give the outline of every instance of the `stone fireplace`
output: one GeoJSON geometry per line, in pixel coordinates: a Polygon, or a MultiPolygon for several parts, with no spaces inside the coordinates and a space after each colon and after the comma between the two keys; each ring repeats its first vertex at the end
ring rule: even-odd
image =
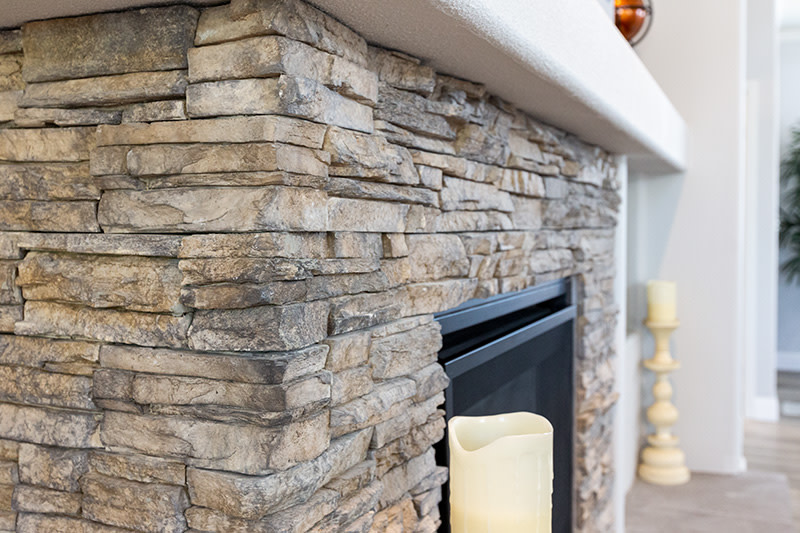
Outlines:
{"type": "Polygon", "coordinates": [[[434,532],[439,526],[438,505],[447,470],[435,463],[433,445],[443,437],[446,376],[437,358],[442,336],[433,315],[472,300],[511,292],[572,276],[577,304],[575,358],[575,524],[578,531],[609,531],[613,522],[611,435],[614,347],[613,252],[619,188],[613,159],[604,151],[537,121],[469,81],[438,74],[414,57],[372,46],[338,21],[298,0],[233,0],[230,4],[200,9],[181,5],[28,23],[20,30],[0,32],[0,388],[0,531],[157,532],[434,532]]]}

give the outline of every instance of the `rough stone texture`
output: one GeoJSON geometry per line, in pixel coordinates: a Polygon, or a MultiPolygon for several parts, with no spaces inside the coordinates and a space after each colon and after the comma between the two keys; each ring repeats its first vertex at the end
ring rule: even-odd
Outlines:
{"type": "Polygon", "coordinates": [[[441,523],[437,507],[448,472],[435,464],[430,446],[443,438],[445,373],[436,360],[442,337],[432,314],[464,303],[571,275],[577,294],[575,515],[578,532],[613,531],[611,434],[614,402],[614,230],[619,204],[617,171],[609,154],[540,123],[468,81],[441,75],[414,57],[368,46],[360,36],[301,0],[236,0],[210,8],[172,6],[30,23],[0,36],[0,531],[110,533],[178,531],[249,533],[434,532],[441,523]]]}

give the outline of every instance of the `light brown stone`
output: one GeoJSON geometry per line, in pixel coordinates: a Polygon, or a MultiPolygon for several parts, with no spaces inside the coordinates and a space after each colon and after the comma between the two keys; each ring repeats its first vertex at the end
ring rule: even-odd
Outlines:
{"type": "Polygon", "coordinates": [[[412,380],[405,378],[399,378],[377,384],[371,392],[350,402],[331,409],[331,426],[335,436],[341,435],[372,426],[396,416],[409,405],[408,399],[413,397],[415,393],[415,385],[412,380]]]}
{"type": "Polygon", "coordinates": [[[184,258],[215,257],[225,258],[238,257],[272,257],[295,258],[326,258],[327,250],[326,233],[280,233],[233,234],[211,234],[191,235],[182,238],[179,255],[184,258]]]}
{"type": "Polygon", "coordinates": [[[420,183],[426,187],[435,190],[441,190],[443,186],[443,173],[441,169],[423,165],[416,165],[417,170],[420,177],[420,183]]]}
{"type": "Polygon", "coordinates": [[[186,70],[174,70],[162,72],[144,72],[89,78],[33,83],[26,85],[20,105],[24,107],[84,107],[114,105],[143,102],[181,97],[186,93],[186,70]]]}
{"type": "MultiPolygon", "coordinates": [[[[526,196],[535,197],[541,197],[545,196],[545,184],[542,177],[534,173],[520,170],[510,169],[502,169],[500,178],[497,182],[497,186],[502,190],[526,196]]],[[[548,191],[548,197],[551,192],[548,191]]]]}
{"type": "Polygon", "coordinates": [[[56,234],[28,233],[15,235],[15,240],[20,247],[27,250],[31,250],[85,254],[160,257],[176,257],[181,243],[181,238],[177,236],[155,235],[120,235],[98,234],[56,234]]]}
{"type": "Polygon", "coordinates": [[[320,83],[306,78],[293,78],[283,75],[278,78],[247,79],[200,83],[191,85],[186,89],[188,113],[193,117],[240,115],[283,114],[369,133],[373,132],[372,112],[371,108],[338,94],[320,83]]]}
{"type": "Polygon", "coordinates": [[[8,335],[0,335],[0,363],[7,365],[18,365],[32,367],[41,367],[47,362],[83,362],[90,363],[98,360],[98,345],[75,341],[60,341],[49,339],[8,335]]]}
{"type": "Polygon", "coordinates": [[[510,217],[506,213],[473,211],[452,211],[450,212],[444,212],[436,219],[434,228],[436,232],[464,232],[509,230],[516,229],[510,217]]]}
{"type": "Polygon", "coordinates": [[[26,81],[45,81],[137,72],[168,70],[186,68],[186,49],[191,45],[198,17],[197,11],[187,6],[172,6],[70,18],[66,18],[26,23],[23,29],[23,41],[26,58],[24,72],[26,81]]]}
{"type": "Polygon", "coordinates": [[[175,143],[239,143],[262,142],[281,142],[311,148],[321,148],[326,129],[325,126],[295,118],[276,115],[266,115],[192,120],[184,122],[157,122],[149,124],[126,124],[118,126],[99,126],[97,136],[98,146],[117,145],[137,145],[175,143]]]}
{"type": "Polygon", "coordinates": [[[139,257],[113,256],[102,257],[30,252],[19,266],[18,284],[22,287],[24,297],[29,300],[50,300],[83,304],[97,308],[120,307],[135,311],[181,313],[185,311],[179,300],[182,275],[175,260],[139,257]]]}
{"type": "Polygon", "coordinates": [[[52,373],[24,367],[14,367],[0,366],[0,400],[25,404],[33,404],[88,409],[92,409],[94,405],[91,399],[92,381],[86,377],[52,373]]]}
{"type": "Polygon", "coordinates": [[[21,108],[15,112],[14,119],[18,127],[43,127],[47,125],[68,126],[83,126],[101,124],[119,124],[122,117],[122,111],[117,109],[108,110],[93,108],[71,109],[28,107],[30,108],[21,108]]]}
{"type": "Polygon", "coordinates": [[[18,91],[24,89],[25,84],[22,78],[22,71],[24,59],[22,54],[5,54],[0,56],[0,91],[18,91]]]}
{"type": "Polygon", "coordinates": [[[38,514],[31,513],[21,513],[17,521],[17,533],[39,533],[43,531],[58,533],[128,533],[132,530],[118,528],[80,519],[65,516],[38,514]]]}
{"type": "Polygon", "coordinates": [[[442,345],[440,328],[437,322],[431,322],[422,326],[403,332],[383,337],[373,338],[370,350],[370,363],[373,369],[373,378],[377,380],[383,380],[411,374],[434,361],[442,345]]]}
{"type": "Polygon", "coordinates": [[[413,281],[430,281],[445,278],[463,277],[467,275],[469,266],[465,248],[458,236],[452,235],[407,235],[409,261],[411,269],[411,276],[413,281]]]}
{"type": "Polygon", "coordinates": [[[371,338],[369,332],[354,332],[345,335],[333,336],[327,337],[323,342],[330,347],[325,368],[331,371],[336,372],[344,370],[358,366],[366,362],[368,358],[369,348],[371,338]]]}
{"type": "Polygon", "coordinates": [[[415,204],[419,204],[439,207],[439,197],[435,192],[425,189],[382,183],[372,183],[360,180],[335,177],[331,177],[325,187],[330,196],[353,198],[358,198],[415,204]]]}
{"type": "Polygon", "coordinates": [[[492,210],[507,212],[515,211],[511,196],[507,192],[499,190],[491,185],[448,177],[444,177],[444,187],[441,192],[442,209],[446,211],[473,210],[485,211],[492,210]]]}
{"type": "Polygon", "coordinates": [[[382,491],[382,484],[378,480],[365,487],[359,492],[341,502],[337,509],[316,525],[314,529],[315,533],[336,533],[342,531],[350,533],[361,531],[353,522],[363,517],[367,518],[371,525],[371,514],[378,505],[380,495],[382,491]]]}
{"type": "Polygon", "coordinates": [[[5,54],[17,52],[22,52],[22,32],[18,29],[14,29],[12,30],[6,30],[0,31],[0,54],[5,54]]]}
{"type": "MultiPolygon", "coordinates": [[[[513,196],[512,200],[514,207],[514,211],[511,215],[511,219],[516,229],[529,230],[535,230],[540,229],[543,225],[543,207],[542,200],[525,198],[526,197],[513,196]]],[[[548,217],[551,214],[547,213],[548,217]]]]}
{"type": "Polygon", "coordinates": [[[362,65],[366,64],[367,48],[365,40],[342,24],[304,2],[296,0],[238,0],[229,6],[225,6],[204,10],[199,21],[195,43],[201,45],[234,40],[250,36],[278,34],[310,45],[325,51],[338,55],[362,65]]]}
{"type": "Polygon", "coordinates": [[[455,130],[448,122],[444,116],[430,112],[431,102],[420,95],[396,89],[382,82],[379,86],[379,95],[374,115],[376,119],[383,120],[414,132],[445,140],[455,140],[457,135],[455,130]]]}
{"type": "Polygon", "coordinates": [[[46,487],[52,489],[69,492],[78,492],[80,489],[79,478],[88,471],[88,451],[81,450],[44,447],[26,443],[21,443],[19,453],[19,475],[22,483],[46,487]]]}
{"type": "Polygon", "coordinates": [[[178,100],[167,100],[130,104],[122,109],[121,122],[126,123],[145,122],[176,121],[182,121],[188,118],[186,112],[184,99],[178,100]]]}
{"type": "Polygon", "coordinates": [[[13,332],[15,327],[16,322],[21,321],[23,317],[23,309],[22,305],[0,305],[0,332],[13,332]]]}
{"type": "Polygon", "coordinates": [[[109,453],[100,451],[92,451],[88,457],[88,466],[92,471],[106,476],[148,483],[163,483],[175,485],[185,485],[185,467],[183,463],[160,458],[143,455],[109,453]]]}
{"type": "Polygon", "coordinates": [[[18,103],[22,95],[22,91],[13,91],[0,91],[0,123],[13,121],[18,110],[18,103]]]}
{"type": "Polygon", "coordinates": [[[331,154],[331,167],[328,171],[331,175],[366,178],[400,184],[417,184],[419,179],[408,151],[404,148],[388,143],[383,136],[371,135],[366,135],[335,127],[330,127],[325,137],[324,149],[331,154]]]}
{"type": "Polygon", "coordinates": [[[193,504],[218,510],[232,516],[250,519],[257,519],[307,501],[321,487],[333,478],[364,460],[369,443],[370,430],[364,430],[332,441],[328,449],[318,457],[286,471],[264,477],[248,476],[190,468],[187,472],[190,495],[193,504]]]}
{"type": "Polygon", "coordinates": [[[295,304],[279,307],[264,307],[239,310],[217,311],[197,311],[189,333],[191,347],[202,350],[260,351],[290,350],[304,347],[317,342],[325,337],[328,307],[323,301],[305,304],[295,304]]]}
{"type": "Polygon", "coordinates": [[[16,461],[4,461],[0,461],[0,485],[14,485],[19,482],[18,473],[18,466],[16,461]]]}
{"type": "Polygon", "coordinates": [[[59,201],[46,201],[19,200],[15,201],[0,201],[0,231],[50,231],[73,232],[96,232],[100,231],[96,218],[96,202],[90,201],[75,201],[71,202],[59,201]]]}
{"type": "Polygon", "coordinates": [[[329,320],[329,332],[334,335],[365,328],[393,320],[399,317],[403,307],[402,302],[398,300],[398,294],[394,291],[373,294],[362,294],[332,299],[329,320]]]}
{"type": "Polygon", "coordinates": [[[411,459],[407,462],[387,472],[382,478],[384,488],[381,497],[381,506],[386,507],[399,500],[411,489],[424,479],[434,473],[436,469],[434,450],[429,449],[426,453],[411,459]]]}
{"type": "Polygon", "coordinates": [[[17,485],[14,490],[12,504],[15,510],[22,512],[27,512],[50,513],[76,516],[81,514],[81,494],[62,492],[46,488],[23,485],[17,485]]]}
{"type": "Polygon", "coordinates": [[[393,506],[383,509],[375,514],[372,527],[370,533],[378,533],[383,532],[390,533],[410,531],[416,531],[418,517],[414,508],[412,499],[408,498],[401,501],[393,506]]]}
{"type": "Polygon", "coordinates": [[[94,128],[60,128],[56,129],[6,129],[0,130],[0,161],[56,161],[60,162],[71,161],[84,161],[89,160],[89,152],[94,146],[94,128]]]}
{"type": "Polygon", "coordinates": [[[471,279],[457,279],[451,280],[408,285],[405,289],[406,303],[404,313],[409,316],[439,312],[453,308],[473,297],[477,286],[477,280],[471,279]]]}
{"type": "Polygon", "coordinates": [[[331,406],[336,406],[350,401],[360,396],[367,394],[372,391],[373,386],[372,375],[372,369],[368,366],[362,366],[334,373],[331,378],[331,406]]]}
{"type": "Polygon", "coordinates": [[[334,198],[328,199],[328,229],[332,231],[357,231],[399,233],[405,231],[405,218],[409,209],[408,205],[370,200],[341,198],[334,198]]]}
{"type": "Polygon", "coordinates": [[[400,53],[371,47],[369,50],[370,54],[370,68],[377,73],[381,81],[398,89],[417,92],[425,96],[431,95],[436,85],[436,74],[430,67],[424,66],[412,58],[400,53]]]}
{"type": "Polygon", "coordinates": [[[17,261],[0,261],[0,304],[19,304],[23,303],[19,289],[16,285],[16,273],[17,261]]]}
{"type": "Polygon", "coordinates": [[[65,446],[77,448],[91,448],[100,446],[99,436],[97,431],[99,423],[98,416],[94,413],[83,411],[74,411],[8,404],[3,402],[0,406],[0,437],[10,439],[55,446],[65,446]]]}
{"type": "Polygon", "coordinates": [[[92,181],[87,163],[69,163],[57,164],[50,164],[0,165],[0,196],[7,200],[43,200],[100,199],[100,191],[92,181]]]}
{"type": "Polygon", "coordinates": [[[83,495],[83,516],[102,523],[155,533],[178,533],[186,530],[186,522],[183,512],[189,505],[188,497],[183,487],[150,483],[143,483],[104,476],[96,473],[92,473],[82,477],[81,484],[83,495]]]}
{"type": "Polygon", "coordinates": [[[163,374],[204,377],[247,383],[279,384],[291,381],[320,371],[325,364],[328,348],[324,345],[314,346],[293,352],[279,352],[264,354],[248,354],[244,356],[217,354],[205,354],[193,352],[122,346],[104,345],[101,350],[100,361],[102,367],[156,374],[163,374]]]}
{"type": "Polygon", "coordinates": [[[303,188],[281,187],[264,187],[260,188],[214,188],[141,191],[108,191],[104,193],[98,208],[98,220],[106,232],[136,233],[141,232],[171,232],[270,231],[324,231],[326,227],[326,192],[303,188]]]}
{"type": "Polygon", "coordinates": [[[25,320],[16,324],[15,331],[18,335],[42,335],[60,337],[74,337],[111,342],[122,342],[150,346],[162,346],[178,347],[186,345],[186,332],[190,322],[189,315],[179,317],[147,313],[122,311],[114,309],[96,309],[62,303],[29,301],[25,307],[25,320]]]}

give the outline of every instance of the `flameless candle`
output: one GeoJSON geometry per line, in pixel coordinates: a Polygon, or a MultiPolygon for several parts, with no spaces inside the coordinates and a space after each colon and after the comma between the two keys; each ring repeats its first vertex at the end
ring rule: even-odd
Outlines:
{"type": "Polygon", "coordinates": [[[552,462],[553,428],[549,421],[540,415],[524,412],[482,417],[453,417],[448,424],[450,452],[450,512],[452,533],[551,533],[553,467],[552,462]]]}
{"type": "Polygon", "coordinates": [[[671,322],[675,321],[677,317],[676,308],[676,282],[655,280],[647,282],[648,315],[647,320],[651,322],[671,322]]]}

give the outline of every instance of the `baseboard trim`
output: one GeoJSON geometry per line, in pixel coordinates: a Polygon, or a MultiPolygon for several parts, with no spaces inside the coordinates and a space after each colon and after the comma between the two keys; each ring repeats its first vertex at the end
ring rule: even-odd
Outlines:
{"type": "Polygon", "coordinates": [[[753,420],[768,422],[775,422],[779,420],[780,414],[780,402],[777,396],[756,396],[748,406],[746,417],[753,420]]]}
{"type": "Polygon", "coordinates": [[[778,351],[777,356],[777,370],[779,371],[800,372],[800,351],[778,351]]]}

